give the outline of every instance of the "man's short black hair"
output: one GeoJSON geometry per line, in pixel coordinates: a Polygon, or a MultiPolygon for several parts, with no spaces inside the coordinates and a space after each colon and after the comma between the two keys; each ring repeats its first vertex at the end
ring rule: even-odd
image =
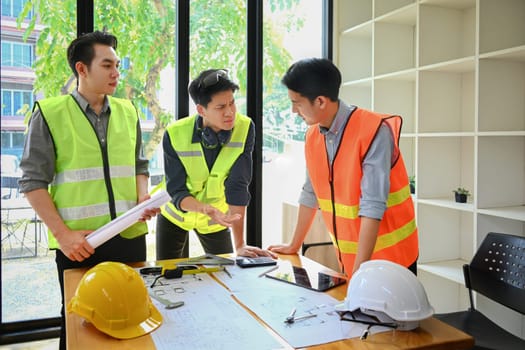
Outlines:
{"type": "Polygon", "coordinates": [[[232,81],[228,74],[228,70],[224,69],[210,69],[202,72],[190,84],[188,90],[191,97],[195,104],[199,104],[206,108],[213,96],[217,93],[230,90],[234,92],[240,88],[236,83],[232,81]]]}
{"type": "Polygon", "coordinates": [[[330,60],[322,58],[307,58],[299,61],[291,65],[282,79],[282,83],[289,89],[298,93],[312,101],[319,96],[324,96],[333,101],[337,101],[339,97],[339,90],[342,80],[341,74],[339,70],[330,60]]]}
{"type": "Polygon", "coordinates": [[[84,34],[72,41],[67,50],[67,57],[69,65],[78,80],[78,72],[76,71],[75,64],[80,61],[89,67],[95,55],[95,51],[94,48],[95,44],[100,44],[110,46],[116,50],[118,42],[116,37],[110,33],[99,31],[95,31],[90,33],[84,34]]]}

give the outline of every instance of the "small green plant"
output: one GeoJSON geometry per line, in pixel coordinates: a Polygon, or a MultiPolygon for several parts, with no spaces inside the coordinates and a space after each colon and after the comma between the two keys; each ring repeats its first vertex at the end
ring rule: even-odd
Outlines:
{"type": "Polygon", "coordinates": [[[467,197],[471,195],[470,194],[469,190],[466,189],[461,187],[459,187],[456,189],[452,191],[455,193],[455,201],[459,203],[466,203],[467,201],[467,197]]]}
{"type": "Polygon", "coordinates": [[[470,196],[470,194],[469,190],[466,189],[461,187],[459,187],[456,189],[452,191],[456,194],[460,194],[463,195],[470,196]]]}

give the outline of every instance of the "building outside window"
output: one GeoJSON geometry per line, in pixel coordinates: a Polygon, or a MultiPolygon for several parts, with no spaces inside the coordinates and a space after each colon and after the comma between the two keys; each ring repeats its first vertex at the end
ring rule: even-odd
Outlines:
{"type": "MultiPolygon", "coordinates": [[[[2,0],[1,4],[2,16],[5,17],[9,17],[16,18],[19,16],[27,2],[27,0],[2,0]]],[[[31,19],[33,15],[33,14],[32,10],[26,15],[25,19],[31,19]]]]}
{"type": "Polygon", "coordinates": [[[2,41],[2,66],[16,67],[31,68],[33,61],[32,48],[31,44],[20,43],[16,42],[2,41]]]}
{"type": "Polygon", "coordinates": [[[33,102],[33,94],[32,90],[19,90],[1,89],[2,99],[2,117],[6,117],[20,115],[22,110],[23,110],[24,106],[32,106],[33,102]]]}
{"type": "Polygon", "coordinates": [[[2,0],[1,35],[1,106],[1,167],[2,177],[1,200],[1,293],[2,307],[1,322],[5,323],[58,317],[60,313],[60,293],[53,253],[48,252],[46,230],[24,197],[18,191],[17,181],[20,176],[19,162],[23,151],[25,123],[24,118],[30,111],[38,93],[34,91],[35,74],[33,70],[36,56],[35,46],[43,27],[37,22],[30,34],[24,38],[25,31],[33,17],[33,11],[23,12],[28,0],[2,0]],[[18,25],[17,20],[20,15],[24,16],[18,25]]]}

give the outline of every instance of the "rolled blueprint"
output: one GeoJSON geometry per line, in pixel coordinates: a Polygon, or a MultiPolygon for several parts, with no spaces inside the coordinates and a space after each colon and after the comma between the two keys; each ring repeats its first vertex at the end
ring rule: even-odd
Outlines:
{"type": "Polygon", "coordinates": [[[151,198],[137,205],[120,216],[86,236],[88,243],[94,248],[96,248],[126,229],[138,221],[144,211],[144,210],[158,208],[172,199],[166,191],[161,191],[151,196],[151,198]]]}

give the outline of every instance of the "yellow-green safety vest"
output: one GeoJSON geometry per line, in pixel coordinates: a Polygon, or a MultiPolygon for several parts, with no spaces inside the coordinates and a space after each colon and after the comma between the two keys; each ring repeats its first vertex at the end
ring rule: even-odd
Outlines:
{"type": "MultiPolygon", "coordinates": [[[[137,113],[131,102],[127,100],[108,97],[111,108],[111,114],[107,130],[107,142],[105,148],[100,144],[93,126],[72,95],[66,95],[45,99],[35,102],[47,124],[54,144],[56,160],[54,181],[49,185],[49,193],[64,223],[72,230],[96,230],[111,221],[111,209],[118,216],[135,206],[138,200],[136,184],[135,159],[137,113]]],[[[133,238],[147,233],[147,224],[137,223],[119,234],[126,238],[133,238]]],[[[49,249],[59,249],[58,243],[49,230],[49,249]]]]}
{"type": "MultiPolygon", "coordinates": [[[[167,127],[166,131],[169,135],[172,146],[184,166],[187,176],[186,185],[191,195],[201,202],[212,205],[225,213],[229,209],[226,200],[224,183],[233,165],[239,156],[243,153],[251,121],[249,117],[237,113],[230,141],[222,147],[216,160],[211,170],[209,171],[201,144],[192,142],[194,126],[198,114],[177,121],[167,127]]],[[[173,203],[170,202],[161,207],[161,214],[173,223],[185,230],[197,229],[201,233],[207,233],[218,232],[226,227],[216,223],[207,215],[196,212],[184,212],[177,209],[173,203]]]]}

